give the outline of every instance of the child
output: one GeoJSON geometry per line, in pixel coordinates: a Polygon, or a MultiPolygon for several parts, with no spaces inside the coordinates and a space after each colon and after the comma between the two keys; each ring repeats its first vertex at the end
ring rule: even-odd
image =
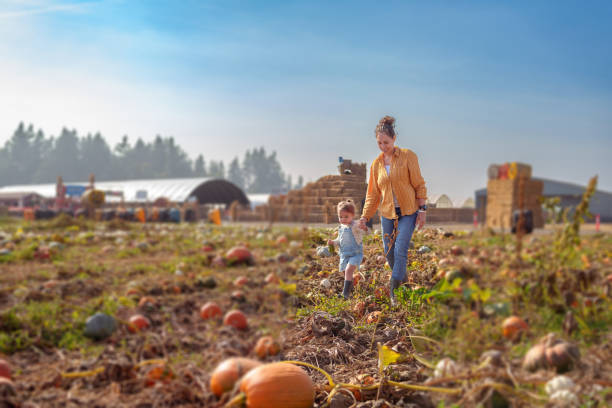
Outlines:
{"type": "Polygon", "coordinates": [[[328,240],[329,245],[339,246],[340,260],[339,268],[341,272],[344,271],[345,280],[342,295],[345,299],[349,298],[353,288],[353,273],[359,266],[363,258],[363,249],[362,240],[365,232],[354,219],[356,207],[351,199],[338,203],[337,209],[340,225],[338,228],[338,237],[333,240],[328,240]]]}

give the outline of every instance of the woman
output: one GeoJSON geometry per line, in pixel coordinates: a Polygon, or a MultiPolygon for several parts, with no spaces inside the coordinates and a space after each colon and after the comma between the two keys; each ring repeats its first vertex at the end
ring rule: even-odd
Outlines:
{"type": "Polygon", "coordinates": [[[405,281],[406,274],[407,254],[412,235],[416,226],[421,229],[426,221],[426,192],[425,182],[421,174],[416,154],[408,149],[401,149],[395,146],[396,136],[394,125],[395,118],[386,116],[379,121],[375,131],[378,146],[382,153],[374,160],[370,168],[368,188],[365,203],[360,221],[362,229],[372,217],[380,206],[384,248],[387,260],[392,270],[390,285],[390,296],[392,305],[396,304],[394,291],[405,281]]]}

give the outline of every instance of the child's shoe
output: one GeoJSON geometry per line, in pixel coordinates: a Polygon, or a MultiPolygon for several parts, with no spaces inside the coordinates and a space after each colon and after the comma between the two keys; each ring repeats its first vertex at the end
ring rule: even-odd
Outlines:
{"type": "Polygon", "coordinates": [[[343,289],[342,296],[345,300],[349,298],[351,294],[353,287],[353,281],[345,280],[344,281],[344,285],[343,289]]]}

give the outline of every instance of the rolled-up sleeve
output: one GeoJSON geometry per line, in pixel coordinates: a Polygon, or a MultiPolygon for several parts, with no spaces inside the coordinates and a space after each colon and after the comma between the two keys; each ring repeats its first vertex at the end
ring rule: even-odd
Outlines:
{"type": "Polygon", "coordinates": [[[376,175],[374,171],[374,163],[372,163],[369,173],[369,178],[367,192],[364,207],[362,213],[362,217],[366,218],[368,221],[372,218],[376,211],[380,203],[381,196],[381,192],[377,183],[377,179],[376,175]]]}
{"type": "Polygon", "coordinates": [[[421,174],[420,168],[417,156],[414,152],[410,151],[408,158],[408,165],[410,182],[416,193],[416,199],[427,199],[427,190],[425,184],[426,184],[421,174]]]}

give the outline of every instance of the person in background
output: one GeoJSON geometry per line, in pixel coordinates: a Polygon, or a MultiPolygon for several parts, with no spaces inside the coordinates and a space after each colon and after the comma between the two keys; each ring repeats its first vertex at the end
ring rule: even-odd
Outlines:
{"type": "Polygon", "coordinates": [[[384,248],[386,259],[392,270],[390,282],[390,299],[393,307],[396,303],[395,290],[405,281],[406,275],[407,253],[415,227],[422,228],[426,221],[426,189],[424,180],[421,174],[417,156],[412,150],[399,148],[395,144],[397,140],[395,129],[395,119],[390,116],[385,116],[379,122],[375,129],[375,134],[378,146],[381,152],[373,162],[370,168],[367,192],[360,223],[361,227],[365,230],[367,222],[375,215],[377,209],[380,209],[384,248]]]}
{"type": "Polygon", "coordinates": [[[328,245],[334,245],[339,247],[339,252],[340,258],[339,267],[340,273],[344,272],[344,283],[342,295],[345,300],[349,298],[353,288],[353,275],[361,263],[363,258],[363,248],[362,239],[366,232],[354,219],[356,210],[355,205],[351,199],[340,202],[337,207],[338,217],[340,224],[338,228],[338,235],[336,239],[332,240],[328,240],[328,245]]]}

